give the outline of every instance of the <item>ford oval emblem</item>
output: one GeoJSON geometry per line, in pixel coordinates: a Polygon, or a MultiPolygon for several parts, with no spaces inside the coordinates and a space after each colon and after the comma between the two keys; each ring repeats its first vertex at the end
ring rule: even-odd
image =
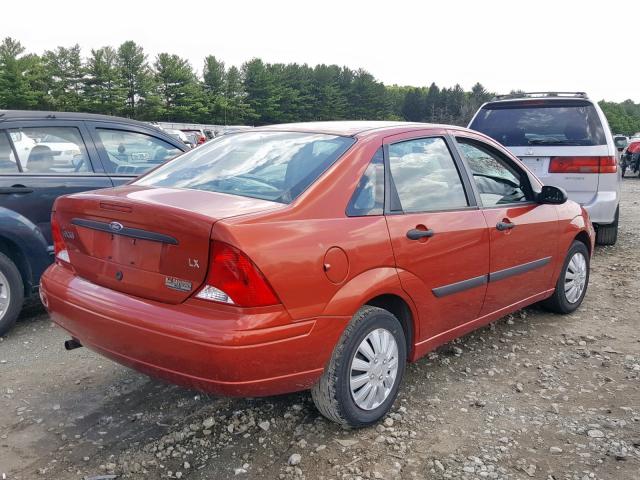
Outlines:
{"type": "Polygon", "coordinates": [[[109,224],[110,231],[111,230],[115,232],[121,231],[124,227],[121,223],[117,222],[114,221],[109,224]]]}

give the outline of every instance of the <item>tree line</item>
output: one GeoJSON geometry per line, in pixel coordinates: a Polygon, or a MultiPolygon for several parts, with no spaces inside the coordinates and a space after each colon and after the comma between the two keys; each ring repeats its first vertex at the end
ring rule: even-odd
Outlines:
{"type": "MultiPolygon", "coordinates": [[[[124,116],[141,120],[256,125],[300,121],[353,119],[382,120],[402,120],[466,125],[480,105],[494,96],[478,82],[468,92],[459,85],[449,88],[440,88],[434,83],[427,87],[387,86],[363,69],[354,70],[344,66],[270,63],[254,58],[239,67],[227,65],[213,55],[205,57],[199,74],[186,59],[174,54],[160,53],[151,61],[142,46],[128,40],[116,48],[108,46],[92,50],[86,58],[82,56],[80,46],[58,47],[40,54],[28,53],[20,42],[6,37],[0,44],[0,108],[91,112],[124,116]]],[[[623,103],[601,102],[616,133],[631,133],[640,130],[640,106],[629,100],[623,103]]]]}

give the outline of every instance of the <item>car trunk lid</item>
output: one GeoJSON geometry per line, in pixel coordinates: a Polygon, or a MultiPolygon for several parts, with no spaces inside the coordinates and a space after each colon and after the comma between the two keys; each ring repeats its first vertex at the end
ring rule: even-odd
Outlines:
{"type": "Polygon", "coordinates": [[[206,276],[212,227],[215,222],[223,218],[251,213],[284,206],[273,202],[204,191],[126,186],[115,189],[108,189],[62,197],[56,203],[55,212],[69,255],[70,263],[77,274],[95,284],[136,296],[167,303],[180,303],[200,287],[206,276]]]}

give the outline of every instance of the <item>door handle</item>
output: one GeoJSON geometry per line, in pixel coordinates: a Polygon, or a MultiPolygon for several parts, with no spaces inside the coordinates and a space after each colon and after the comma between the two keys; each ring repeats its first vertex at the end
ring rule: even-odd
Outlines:
{"type": "Polygon", "coordinates": [[[496,224],[496,229],[500,231],[504,231],[512,229],[516,227],[516,224],[513,223],[509,221],[501,221],[496,224]]]}
{"type": "Polygon", "coordinates": [[[435,232],[431,229],[424,230],[420,229],[410,229],[406,234],[407,238],[411,240],[418,240],[424,238],[428,238],[433,236],[435,232]]]}
{"type": "Polygon", "coordinates": [[[14,185],[10,187],[0,187],[0,194],[26,194],[31,193],[35,190],[32,188],[26,187],[23,185],[14,185]]]}

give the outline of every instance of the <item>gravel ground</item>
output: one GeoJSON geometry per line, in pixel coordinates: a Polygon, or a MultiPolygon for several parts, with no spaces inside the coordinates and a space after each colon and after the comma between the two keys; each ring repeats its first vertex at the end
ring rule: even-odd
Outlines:
{"type": "Polygon", "coordinates": [[[640,335],[638,331],[640,276],[640,179],[625,178],[620,237],[616,246],[596,249],[588,294],[582,308],[570,316],[556,316],[535,308],[525,309],[444,347],[408,367],[403,387],[392,413],[379,426],[355,431],[338,427],[319,416],[306,393],[261,399],[229,399],[212,397],[169,386],[119,366],[83,348],[65,353],[62,343],[66,337],[37,305],[30,306],[15,329],[0,341],[0,479],[16,479],[167,478],[202,479],[246,478],[287,479],[426,479],[640,479],[640,335]]]}

